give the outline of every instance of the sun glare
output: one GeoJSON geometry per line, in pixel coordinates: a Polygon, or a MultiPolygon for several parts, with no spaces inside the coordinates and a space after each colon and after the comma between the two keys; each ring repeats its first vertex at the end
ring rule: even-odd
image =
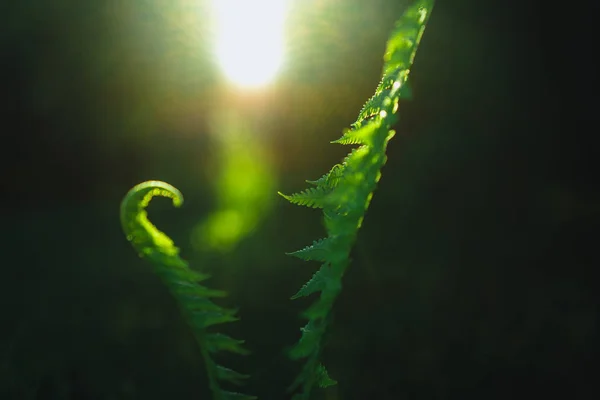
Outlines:
{"type": "Polygon", "coordinates": [[[284,44],[284,24],[287,7],[287,0],[212,0],[216,18],[217,39],[216,44],[216,51],[219,63],[226,77],[235,84],[246,87],[257,87],[267,84],[275,78],[283,62],[284,44]]]}

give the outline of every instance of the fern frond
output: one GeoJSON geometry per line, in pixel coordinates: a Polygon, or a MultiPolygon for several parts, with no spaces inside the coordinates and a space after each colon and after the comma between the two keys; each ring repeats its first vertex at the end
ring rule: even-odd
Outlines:
{"type": "Polygon", "coordinates": [[[335,164],[330,171],[317,180],[313,181],[309,180],[306,180],[307,183],[320,187],[323,187],[328,189],[332,189],[337,186],[340,180],[343,176],[344,170],[344,166],[341,164],[335,164]]]}
{"type": "Polygon", "coordinates": [[[380,115],[382,109],[382,105],[386,105],[386,102],[391,101],[390,96],[389,96],[392,88],[391,87],[384,89],[379,92],[375,93],[365,104],[359,113],[355,126],[359,128],[363,125],[360,122],[360,127],[358,121],[362,122],[364,120],[380,115]]]}
{"type": "Polygon", "coordinates": [[[337,381],[333,380],[329,375],[325,367],[321,364],[320,363],[317,367],[317,385],[322,388],[325,388],[337,384],[337,381]]]}
{"type": "Polygon", "coordinates": [[[321,388],[325,388],[337,384],[337,382],[330,377],[325,367],[313,356],[310,356],[307,360],[301,372],[288,389],[291,393],[300,387],[302,387],[301,391],[293,396],[291,400],[309,400],[312,386],[316,385],[321,388]]]}
{"type": "Polygon", "coordinates": [[[206,342],[207,350],[212,353],[215,353],[219,351],[225,350],[230,352],[244,355],[249,354],[248,350],[242,347],[242,344],[246,341],[242,340],[234,339],[227,335],[219,333],[211,333],[206,335],[206,342]]]}
{"type": "Polygon", "coordinates": [[[286,254],[294,256],[304,260],[309,261],[314,260],[323,262],[331,258],[331,254],[335,249],[335,238],[331,237],[327,237],[313,242],[313,244],[302,249],[294,252],[286,253],[286,254]]]}
{"type": "Polygon", "coordinates": [[[397,68],[410,69],[415,57],[418,46],[423,34],[435,0],[420,0],[407,9],[406,11],[396,23],[396,25],[387,43],[384,58],[385,65],[384,69],[384,73],[397,68]]]}
{"type": "Polygon", "coordinates": [[[293,359],[297,359],[307,357],[320,347],[320,338],[323,330],[323,326],[318,326],[315,321],[312,320],[307,323],[305,327],[301,328],[301,332],[302,332],[300,340],[295,344],[289,352],[290,357],[293,359]]]}
{"type": "Polygon", "coordinates": [[[368,100],[360,111],[357,119],[335,143],[357,145],[343,161],[317,181],[309,181],[314,187],[294,195],[284,197],[293,203],[323,209],[324,219],[328,237],[315,242],[310,246],[289,254],[305,260],[314,260],[322,263],[321,267],[313,276],[291,299],[319,293],[319,298],[301,315],[309,321],[301,331],[301,337],[289,354],[292,359],[304,358],[305,362],[300,373],[289,388],[293,400],[308,400],[314,386],[325,387],[335,384],[320,361],[323,339],[335,300],[341,289],[342,279],[346,268],[350,261],[349,255],[381,174],[381,169],[385,164],[387,143],[395,135],[391,127],[397,120],[396,114],[400,98],[410,95],[407,81],[417,48],[433,6],[433,0],[416,0],[398,20],[386,46],[382,76],[373,96],[368,100]]]}
{"type": "Polygon", "coordinates": [[[140,256],[150,261],[156,274],[166,286],[177,302],[182,314],[191,327],[202,354],[214,400],[238,399],[243,400],[257,399],[256,397],[227,391],[221,388],[220,380],[239,385],[246,376],[216,364],[210,355],[222,351],[244,354],[249,352],[242,347],[243,341],[218,333],[208,333],[207,328],[214,325],[236,321],[236,310],[226,309],[212,302],[211,298],[226,296],[226,292],[209,288],[200,284],[210,276],[191,270],[187,262],[179,257],[179,250],[168,236],[159,230],[148,220],[146,208],[154,196],[170,197],[177,208],[183,203],[183,196],[176,188],[164,182],[156,181],[149,181],[140,184],[131,189],[122,201],[120,217],[124,233],[140,256]]]}
{"type": "MultiPolygon", "coordinates": [[[[217,377],[222,380],[231,382],[238,385],[242,384],[244,380],[249,378],[249,375],[239,373],[231,369],[221,366],[217,366],[216,371],[217,369],[217,377]]],[[[234,394],[238,395],[240,394],[231,392],[228,394],[234,394]]]]}
{"type": "MultiPolygon", "coordinates": [[[[358,128],[346,130],[341,138],[331,142],[335,144],[342,144],[349,145],[347,144],[374,145],[373,141],[377,138],[376,134],[381,126],[382,121],[380,118],[376,118],[365,125],[358,128]]],[[[380,113],[379,109],[377,112],[380,113]]]]}
{"type": "Polygon", "coordinates": [[[237,321],[238,319],[235,315],[238,310],[224,309],[222,308],[218,311],[210,311],[207,309],[200,310],[197,308],[192,312],[188,314],[188,323],[194,328],[198,330],[204,329],[211,326],[224,323],[237,321]]]}
{"type": "Polygon", "coordinates": [[[326,270],[327,266],[323,264],[323,267],[317,271],[309,281],[303,285],[303,286],[296,294],[291,297],[292,300],[295,299],[308,296],[316,292],[322,291],[325,287],[327,278],[326,276],[327,272],[326,270]]]}
{"type": "Polygon", "coordinates": [[[277,193],[289,201],[294,204],[305,206],[313,208],[325,208],[328,204],[327,199],[327,195],[331,192],[330,188],[322,186],[313,188],[309,188],[301,192],[296,193],[291,195],[286,195],[280,192],[277,193]]]}

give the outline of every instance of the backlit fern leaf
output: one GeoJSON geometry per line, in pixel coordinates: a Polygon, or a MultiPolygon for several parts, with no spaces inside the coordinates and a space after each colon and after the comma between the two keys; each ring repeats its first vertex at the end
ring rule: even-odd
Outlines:
{"type": "Polygon", "coordinates": [[[213,360],[211,354],[223,351],[247,355],[247,351],[242,347],[243,341],[234,339],[224,334],[207,332],[207,327],[237,320],[236,310],[226,309],[212,302],[211,298],[226,296],[226,292],[209,288],[199,283],[209,278],[209,276],[190,269],[187,262],[179,257],[179,250],[168,236],[161,232],[148,220],[145,208],[154,196],[170,197],[177,208],[183,203],[183,195],[174,187],[161,181],[149,181],[140,184],[131,189],[122,201],[120,215],[122,227],[127,238],[141,257],[150,261],[155,272],[176,300],[183,316],[191,327],[203,357],[214,400],[251,400],[257,397],[228,391],[221,388],[221,381],[239,385],[246,376],[219,365],[213,360]]]}
{"type": "Polygon", "coordinates": [[[311,295],[311,294],[329,289],[333,290],[334,287],[338,284],[337,279],[333,276],[331,268],[328,264],[323,264],[322,266],[313,276],[295,295],[290,298],[294,299],[311,295]]]}
{"type": "Polygon", "coordinates": [[[433,0],[416,0],[399,19],[387,43],[382,76],[374,95],[365,103],[356,120],[336,143],[359,145],[338,165],[318,180],[308,182],[315,186],[297,194],[283,197],[296,204],[322,208],[328,237],[291,254],[302,259],[322,262],[322,266],[292,299],[319,293],[319,298],[302,314],[309,322],[301,330],[301,337],[289,354],[292,359],[303,358],[305,362],[299,374],[288,390],[294,394],[292,400],[308,400],[314,385],[324,387],[335,384],[319,360],[322,352],[323,335],[326,331],[334,301],[341,289],[342,278],[349,261],[349,255],[381,174],[381,169],[386,161],[386,145],[395,133],[390,128],[396,121],[396,114],[400,98],[408,96],[407,81],[417,48],[433,6],[433,0]]]}
{"type": "Polygon", "coordinates": [[[286,254],[297,257],[306,261],[311,261],[311,260],[324,262],[329,259],[331,259],[331,253],[335,251],[335,238],[331,237],[327,237],[313,242],[313,244],[302,249],[294,252],[288,253],[286,254]]]}
{"type": "Polygon", "coordinates": [[[381,125],[382,121],[381,119],[375,119],[369,123],[359,128],[355,129],[350,129],[345,132],[342,137],[330,143],[350,145],[352,144],[369,145],[373,144],[373,140],[376,138],[376,134],[381,125]]]}
{"type": "Polygon", "coordinates": [[[306,182],[310,184],[331,189],[335,187],[339,182],[339,181],[343,176],[344,170],[344,166],[340,164],[335,164],[330,171],[317,180],[313,181],[307,180],[306,182]]]}
{"type": "MultiPolygon", "coordinates": [[[[374,94],[365,104],[359,113],[357,120],[360,121],[379,115],[382,109],[382,105],[387,101],[391,101],[389,96],[391,91],[391,86],[388,88],[386,88],[374,94]]],[[[359,125],[354,127],[359,128],[359,125]]]]}
{"type": "Polygon", "coordinates": [[[319,186],[314,188],[309,188],[301,192],[296,193],[291,195],[286,195],[278,193],[289,201],[294,204],[305,206],[313,208],[324,208],[328,205],[327,197],[331,191],[331,188],[323,186],[319,186]]]}

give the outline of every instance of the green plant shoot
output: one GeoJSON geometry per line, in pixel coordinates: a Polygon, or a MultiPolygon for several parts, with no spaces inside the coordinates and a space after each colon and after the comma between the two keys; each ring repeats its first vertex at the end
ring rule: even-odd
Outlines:
{"type": "Polygon", "coordinates": [[[179,257],[179,250],[168,236],[156,228],[148,219],[146,209],[153,196],[160,196],[172,199],[174,207],[180,207],[183,202],[183,197],[179,190],[165,182],[155,181],[147,181],[132,188],[122,201],[120,213],[122,227],[127,238],[140,256],[152,264],[154,273],[158,275],[175,299],[184,317],[191,328],[201,351],[214,400],[245,400],[256,399],[256,397],[221,389],[220,380],[239,385],[247,376],[220,365],[213,360],[212,355],[220,351],[227,351],[240,354],[247,354],[247,350],[242,347],[243,341],[234,339],[221,333],[212,333],[207,330],[210,326],[237,320],[236,311],[224,308],[214,303],[211,299],[226,296],[224,291],[210,289],[199,283],[208,279],[209,275],[190,270],[188,263],[179,257]]]}

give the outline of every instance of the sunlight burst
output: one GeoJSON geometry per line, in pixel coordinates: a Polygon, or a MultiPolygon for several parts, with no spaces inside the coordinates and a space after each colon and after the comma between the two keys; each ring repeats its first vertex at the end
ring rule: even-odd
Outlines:
{"type": "Polygon", "coordinates": [[[287,0],[213,0],[212,4],[215,10],[217,34],[216,50],[219,63],[224,73],[230,81],[241,86],[250,87],[255,87],[267,84],[274,79],[282,64],[284,52],[284,24],[287,8],[287,0]]]}

